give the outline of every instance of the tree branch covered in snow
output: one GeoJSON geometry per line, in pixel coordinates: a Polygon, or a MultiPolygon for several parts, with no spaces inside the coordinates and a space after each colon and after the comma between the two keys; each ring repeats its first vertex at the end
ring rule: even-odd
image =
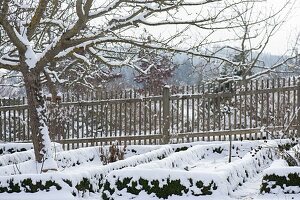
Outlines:
{"type": "MultiPolygon", "coordinates": [[[[1,39],[0,68],[17,71],[28,70],[27,68],[37,73],[41,73],[46,69],[50,68],[56,75],[50,73],[54,81],[61,82],[58,77],[65,76],[56,74],[68,73],[68,70],[61,70],[61,65],[66,66],[71,62],[73,68],[86,66],[94,71],[101,70],[109,74],[109,68],[119,66],[133,66],[140,48],[151,48],[176,52],[183,52],[207,58],[217,58],[230,63],[228,59],[205,53],[199,49],[195,49],[196,45],[177,45],[191,29],[191,27],[214,31],[218,29],[235,28],[228,23],[243,13],[230,13],[231,7],[238,7],[248,2],[261,2],[257,0],[247,1],[198,0],[194,1],[153,1],[117,0],[103,1],[83,0],[72,1],[68,0],[42,1],[35,1],[31,0],[17,1],[2,1],[1,6],[1,39]],[[174,26],[174,31],[163,35],[163,29],[174,26]],[[158,27],[158,34],[148,30],[154,26],[158,27]],[[57,63],[55,68],[50,67],[50,61],[57,63]],[[109,50],[115,50],[114,54],[109,50]]],[[[81,80],[89,82],[84,76],[78,74],[81,80]]]]}

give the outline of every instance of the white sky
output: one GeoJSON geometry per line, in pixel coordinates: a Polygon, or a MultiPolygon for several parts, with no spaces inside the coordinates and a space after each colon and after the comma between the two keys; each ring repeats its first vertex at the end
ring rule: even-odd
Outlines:
{"type": "MultiPolygon", "coordinates": [[[[287,50],[289,50],[293,47],[295,43],[295,39],[300,32],[300,0],[296,0],[295,3],[294,7],[290,14],[288,19],[287,20],[280,29],[271,39],[269,44],[266,49],[267,52],[278,55],[284,54],[287,50]]],[[[279,5],[281,0],[267,0],[268,4],[274,3],[277,7],[279,5]]]]}
{"type": "MultiPolygon", "coordinates": [[[[290,55],[295,43],[295,39],[300,32],[300,0],[289,0],[295,4],[290,4],[284,11],[277,16],[281,19],[275,22],[280,22],[288,12],[288,16],[286,20],[277,32],[271,37],[269,42],[264,52],[269,53],[276,55],[281,55],[285,54],[290,55]],[[292,7],[292,10],[288,9],[292,7]]],[[[273,13],[277,11],[283,7],[288,0],[266,0],[262,3],[255,4],[257,10],[254,11],[254,13],[264,13],[267,17],[268,13],[273,13]]],[[[188,38],[180,43],[188,45],[192,42],[202,38],[208,34],[204,30],[194,29],[190,29],[188,34],[188,38]]],[[[176,27],[175,26],[171,27],[167,27],[157,28],[149,31],[152,33],[156,33],[164,35],[172,35],[176,31],[176,27]]],[[[233,32],[227,31],[217,31],[212,37],[218,40],[222,40],[225,34],[227,36],[234,33],[233,32]]],[[[257,42],[263,39],[258,37],[258,39],[253,41],[254,46],[259,46],[257,42]]],[[[240,43],[237,43],[237,46],[240,46],[240,43]]],[[[182,17],[187,13],[183,13],[182,17]]],[[[272,28],[268,28],[269,31],[272,28]]],[[[232,46],[232,40],[230,44],[232,46]]],[[[300,45],[298,49],[300,50],[300,45]]]]}

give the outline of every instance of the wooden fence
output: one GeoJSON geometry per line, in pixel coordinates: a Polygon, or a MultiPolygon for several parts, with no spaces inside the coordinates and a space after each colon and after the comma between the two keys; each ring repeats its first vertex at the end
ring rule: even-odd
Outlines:
{"type": "MultiPolygon", "coordinates": [[[[60,104],[48,104],[50,129],[52,139],[62,143],[68,148],[75,148],[83,146],[108,144],[114,141],[125,141],[131,144],[156,144],[174,142],[172,143],[205,140],[226,140],[230,135],[235,139],[260,139],[270,137],[269,131],[272,135],[283,134],[277,131],[283,130],[285,134],[294,134],[298,126],[297,114],[300,103],[300,93],[296,78],[286,79],[258,80],[241,83],[242,82],[214,83],[198,86],[174,87],[164,87],[161,94],[154,95],[142,93],[135,91],[120,91],[100,92],[82,96],[73,96],[69,94],[64,95],[60,104]]],[[[1,99],[0,116],[0,140],[4,142],[17,141],[30,141],[30,131],[28,113],[26,102],[24,99],[1,99]]]]}

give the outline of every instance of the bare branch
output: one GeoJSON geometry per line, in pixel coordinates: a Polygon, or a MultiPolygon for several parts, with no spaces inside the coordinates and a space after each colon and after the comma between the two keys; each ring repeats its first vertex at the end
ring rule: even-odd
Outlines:
{"type": "Polygon", "coordinates": [[[49,1],[47,0],[40,0],[37,8],[33,16],[27,29],[27,36],[29,39],[30,41],[30,37],[31,39],[33,35],[42,18],[47,7],[49,1]]]}

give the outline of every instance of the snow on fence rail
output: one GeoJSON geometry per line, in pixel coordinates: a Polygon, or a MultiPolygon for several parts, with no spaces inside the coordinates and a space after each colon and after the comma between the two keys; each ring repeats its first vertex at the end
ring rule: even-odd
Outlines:
{"type": "MultiPolygon", "coordinates": [[[[115,140],[126,141],[131,144],[158,144],[172,141],[172,143],[205,140],[226,140],[228,135],[232,135],[234,139],[260,139],[269,135],[260,133],[261,127],[265,127],[271,132],[284,129],[293,121],[289,131],[295,132],[299,120],[294,117],[300,104],[299,92],[300,88],[295,78],[286,79],[255,80],[244,83],[240,82],[214,83],[199,86],[171,87],[164,87],[162,92],[154,96],[146,92],[142,94],[135,90],[125,91],[106,91],[78,96],[67,94],[63,95],[60,104],[47,103],[51,112],[50,123],[51,136],[53,140],[63,143],[67,149],[85,146],[108,144],[115,140]]],[[[0,141],[8,142],[15,141],[30,141],[29,117],[25,98],[21,99],[6,99],[0,101],[0,141]]]]}

